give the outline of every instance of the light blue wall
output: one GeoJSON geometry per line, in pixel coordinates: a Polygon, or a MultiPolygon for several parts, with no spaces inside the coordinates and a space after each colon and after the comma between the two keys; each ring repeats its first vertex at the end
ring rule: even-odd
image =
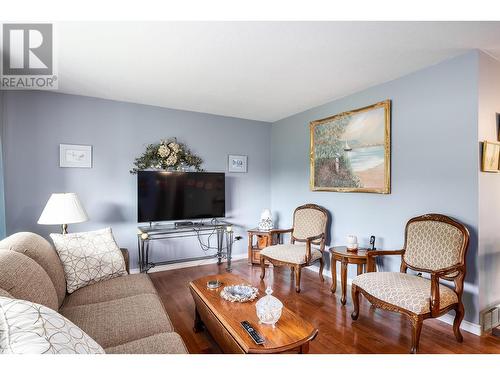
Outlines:
{"type": "MultiPolygon", "coordinates": [[[[228,153],[248,155],[248,174],[236,173],[227,174],[227,213],[230,220],[238,225],[235,229],[236,235],[246,235],[246,229],[255,225],[262,209],[270,205],[270,124],[261,122],[84,97],[44,92],[11,92],[4,93],[6,111],[4,137],[7,232],[32,231],[46,236],[59,228],[37,225],[37,220],[50,194],[54,192],[77,192],[90,217],[87,223],[70,225],[69,231],[82,231],[111,226],[120,246],[129,248],[132,256],[132,269],[136,267],[137,256],[136,225],[136,176],[129,174],[134,158],[143,152],[145,145],[172,136],[185,143],[205,160],[203,167],[208,171],[226,171],[228,153]],[[93,146],[93,169],[59,168],[59,143],[88,144],[93,146]]],[[[195,239],[182,239],[153,245],[153,260],[200,256],[204,255],[195,239]]],[[[235,245],[235,253],[246,253],[246,241],[241,241],[235,245]]]]}
{"type": "MultiPolygon", "coordinates": [[[[274,123],[272,127],[271,201],[272,209],[279,218],[279,225],[284,228],[291,224],[293,209],[300,204],[311,202],[324,206],[331,212],[333,219],[330,229],[330,245],[343,245],[348,234],[355,234],[365,246],[371,234],[377,237],[377,247],[383,249],[400,249],[404,241],[404,227],[409,218],[426,213],[433,212],[449,215],[466,224],[471,231],[472,241],[468,255],[468,271],[465,296],[467,321],[477,322],[478,311],[477,278],[478,176],[477,95],[478,53],[474,51],[462,56],[425,69],[401,78],[303,112],[274,123]],[[369,105],[387,99],[392,99],[392,191],[391,195],[325,192],[313,192],[309,190],[309,122],[349,110],[369,105]]],[[[396,258],[384,264],[384,269],[398,270],[400,261],[396,258]]]]}

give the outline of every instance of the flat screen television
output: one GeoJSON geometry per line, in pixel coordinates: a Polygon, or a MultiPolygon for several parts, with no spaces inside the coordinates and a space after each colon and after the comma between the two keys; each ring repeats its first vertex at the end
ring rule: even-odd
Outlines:
{"type": "Polygon", "coordinates": [[[148,222],[218,218],[225,216],[225,173],[199,172],[176,172],[154,171],[139,171],[137,179],[138,203],[138,222],[148,222]]]}

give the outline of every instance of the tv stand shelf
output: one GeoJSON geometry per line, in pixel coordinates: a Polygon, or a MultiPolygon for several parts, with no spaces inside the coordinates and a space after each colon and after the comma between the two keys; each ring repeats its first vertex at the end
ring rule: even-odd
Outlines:
{"type": "Polygon", "coordinates": [[[231,262],[233,239],[233,235],[232,224],[224,221],[218,221],[209,223],[195,222],[190,225],[161,224],[138,226],[138,241],[139,269],[141,273],[146,273],[155,266],[176,263],[198,260],[217,258],[218,264],[221,264],[224,257],[227,261],[226,271],[231,272],[231,262]],[[215,234],[217,238],[217,252],[214,254],[200,257],[177,259],[159,262],[149,262],[149,256],[150,251],[149,247],[151,241],[165,240],[170,239],[188,237],[196,237],[204,235],[210,235],[215,234]],[[224,237],[226,242],[226,249],[224,252],[224,237]]]}

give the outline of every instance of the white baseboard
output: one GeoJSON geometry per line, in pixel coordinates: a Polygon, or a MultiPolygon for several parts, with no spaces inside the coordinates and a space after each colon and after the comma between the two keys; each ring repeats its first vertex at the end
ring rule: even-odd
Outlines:
{"type": "MultiPolygon", "coordinates": [[[[465,331],[480,336],[482,335],[482,330],[480,325],[463,320],[460,327],[465,331]]],[[[452,314],[446,314],[436,319],[448,324],[453,325],[454,315],[452,314]]],[[[331,279],[331,274],[329,270],[323,270],[323,275],[326,277],[331,279]]],[[[319,272],[319,266],[315,265],[306,268],[319,272]]],[[[353,278],[347,278],[347,285],[350,286],[353,278]]],[[[340,275],[338,275],[337,279],[340,283],[340,275]]],[[[340,288],[337,289],[340,290],[340,288]]]]}
{"type": "MultiPolygon", "coordinates": [[[[175,263],[156,266],[150,269],[147,273],[152,273],[171,270],[199,266],[217,263],[217,257],[212,259],[206,259],[175,263]]],[[[247,254],[236,254],[232,256],[232,261],[234,261],[247,258],[247,254]]],[[[139,268],[135,268],[130,270],[130,274],[134,274],[139,273],[139,268]]]]}

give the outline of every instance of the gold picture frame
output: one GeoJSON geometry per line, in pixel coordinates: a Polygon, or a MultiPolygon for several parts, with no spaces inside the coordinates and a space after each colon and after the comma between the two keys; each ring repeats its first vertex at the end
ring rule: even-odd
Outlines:
{"type": "Polygon", "coordinates": [[[482,151],[482,166],[481,170],[484,172],[497,173],[499,172],[500,162],[500,143],[496,142],[484,141],[482,151]]]}
{"type": "Polygon", "coordinates": [[[391,100],[386,100],[372,105],[357,109],[340,113],[329,117],[310,122],[310,190],[315,191],[352,192],[390,194],[391,190],[391,100]]]}

